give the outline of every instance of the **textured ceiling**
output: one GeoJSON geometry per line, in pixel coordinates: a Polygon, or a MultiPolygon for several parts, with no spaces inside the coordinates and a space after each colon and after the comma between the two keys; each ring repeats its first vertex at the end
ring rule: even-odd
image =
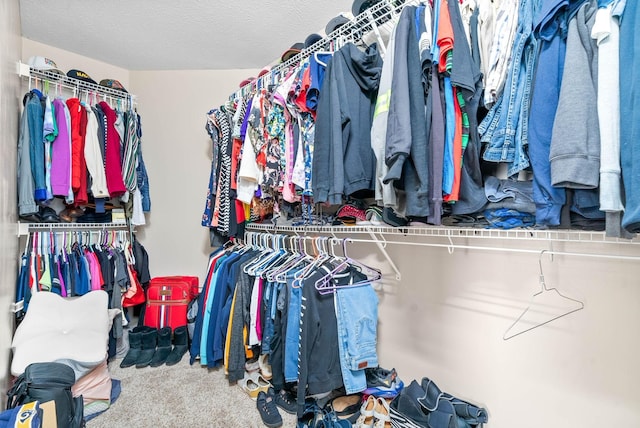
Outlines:
{"type": "Polygon", "coordinates": [[[132,70],[170,70],[258,68],[276,61],[286,49],[296,42],[303,42],[307,35],[322,30],[328,21],[343,11],[351,11],[351,0],[248,0],[242,1],[178,0],[20,0],[22,35],[26,38],[132,70]]]}

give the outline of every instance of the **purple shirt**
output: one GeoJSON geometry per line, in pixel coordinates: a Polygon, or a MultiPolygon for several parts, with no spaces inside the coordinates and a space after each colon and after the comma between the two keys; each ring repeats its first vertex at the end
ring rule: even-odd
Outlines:
{"type": "Polygon", "coordinates": [[[69,197],[71,186],[71,136],[69,127],[70,117],[66,103],[60,98],[56,98],[53,102],[58,130],[58,134],[52,144],[51,185],[53,195],[58,196],[69,197]]]}

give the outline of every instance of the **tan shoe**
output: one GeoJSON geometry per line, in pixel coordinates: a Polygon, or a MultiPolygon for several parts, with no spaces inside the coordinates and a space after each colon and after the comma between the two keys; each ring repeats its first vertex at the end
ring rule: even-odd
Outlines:
{"type": "Polygon", "coordinates": [[[376,405],[376,397],[372,396],[368,396],[367,400],[363,403],[360,411],[360,415],[356,422],[354,426],[356,428],[373,428],[375,421],[374,412],[376,405]]]}
{"type": "Polygon", "coordinates": [[[374,410],[375,423],[374,428],[391,428],[391,421],[390,414],[389,403],[386,399],[382,398],[376,398],[376,404],[374,410]]]}

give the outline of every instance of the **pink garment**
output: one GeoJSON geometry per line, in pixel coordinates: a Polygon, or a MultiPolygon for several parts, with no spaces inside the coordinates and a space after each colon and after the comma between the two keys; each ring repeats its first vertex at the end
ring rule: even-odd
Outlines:
{"type": "Polygon", "coordinates": [[[120,150],[120,138],[115,128],[116,113],[106,102],[102,101],[99,104],[107,119],[107,124],[105,158],[105,169],[108,192],[111,197],[117,197],[123,195],[127,190],[123,181],[122,174],[120,150]]]}
{"type": "Polygon", "coordinates": [[[57,97],[53,102],[58,130],[58,134],[52,144],[51,185],[53,196],[62,196],[66,198],[69,196],[71,189],[71,136],[69,126],[70,119],[68,108],[64,101],[57,97]]]}
{"type": "Polygon", "coordinates": [[[260,277],[258,284],[258,304],[256,316],[257,321],[256,324],[256,333],[259,341],[262,342],[262,326],[261,311],[261,307],[263,292],[263,288],[264,280],[260,277]]]}
{"type": "Polygon", "coordinates": [[[91,276],[91,290],[99,290],[102,288],[103,282],[100,263],[96,255],[92,252],[88,250],[85,250],[85,256],[89,264],[89,268],[91,276]]]}
{"type": "Polygon", "coordinates": [[[106,358],[98,365],[75,382],[75,383],[72,387],[72,394],[76,397],[82,395],[83,397],[84,405],[86,405],[97,400],[110,400],[112,381],[108,368],[106,358]]]}

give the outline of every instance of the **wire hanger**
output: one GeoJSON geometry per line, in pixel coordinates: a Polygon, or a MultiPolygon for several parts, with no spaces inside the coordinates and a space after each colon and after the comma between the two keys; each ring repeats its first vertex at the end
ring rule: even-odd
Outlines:
{"type": "Polygon", "coordinates": [[[506,331],[503,336],[503,340],[507,340],[544,325],[578,311],[584,309],[584,304],[582,301],[563,295],[556,287],[548,288],[544,278],[542,263],[542,257],[547,250],[541,250],[539,257],[539,264],[540,274],[539,279],[541,290],[533,295],[528,307],[522,313],[506,331]],[[556,309],[556,313],[558,308],[554,308],[555,304],[562,302],[565,306],[560,314],[551,316],[550,320],[546,315],[545,321],[539,322],[530,327],[517,331],[511,331],[524,317],[527,313],[533,313],[532,307],[535,301],[542,301],[544,297],[546,301],[537,303],[539,308],[543,308],[556,309]],[[551,303],[548,299],[552,299],[551,303]]]}

